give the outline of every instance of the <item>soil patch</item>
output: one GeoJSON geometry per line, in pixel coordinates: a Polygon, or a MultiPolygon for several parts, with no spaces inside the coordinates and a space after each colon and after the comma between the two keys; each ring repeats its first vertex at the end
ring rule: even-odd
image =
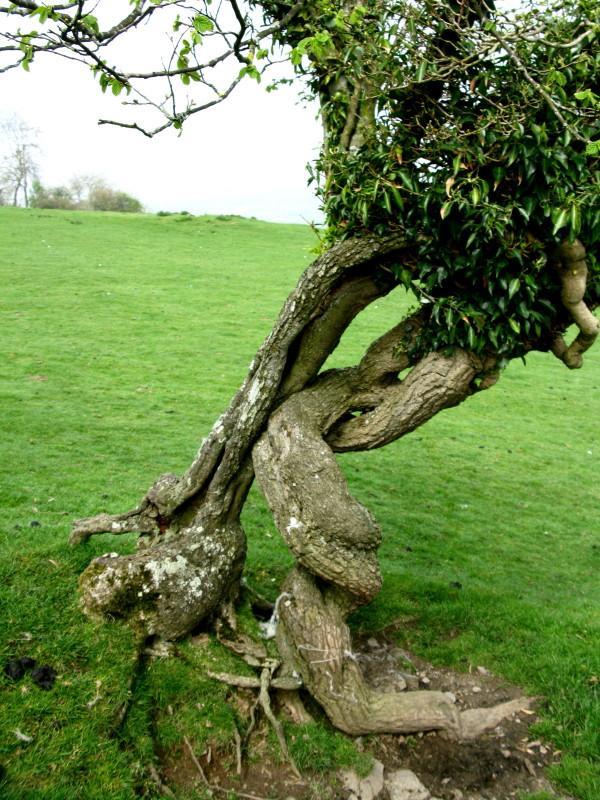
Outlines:
{"type": "MultiPolygon", "coordinates": [[[[402,768],[413,771],[435,799],[442,800],[513,800],[525,793],[547,792],[552,797],[570,800],[567,796],[555,793],[545,775],[546,768],[559,760],[561,754],[546,743],[532,738],[528,732],[537,715],[530,710],[523,710],[502,722],[497,728],[473,741],[459,744],[443,733],[434,732],[412,736],[388,735],[361,737],[355,740],[359,748],[370,753],[383,764],[387,774],[402,768]]],[[[450,692],[459,709],[493,706],[522,696],[523,692],[479,666],[469,674],[436,667],[400,648],[384,632],[376,636],[355,642],[355,652],[367,680],[375,687],[389,691],[409,691],[418,688],[450,692]]],[[[277,800],[349,800],[349,791],[343,788],[338,774],[320,775],[305,774],[303,782],[299,782],[287,765],[273,762],[267,739],[268,730],[261,724],[252,736],[249,757],[244,760],[241,776],[236,775],[235,743],[225,752],[210,747],[205,753],[195,753],[209,783],[223,790],[228,789],[242,797],[270,798],[277,800]]],[[[203,781],[186,747],[165,753],[162,770],[166,783],[173,788],[201,788],[203,781]]],[[[214,797],[226,797],[226,792],[217,790],[214,797]]],[[[388,797],[385,787],[379,797],[384,800],[388,797]]]]}

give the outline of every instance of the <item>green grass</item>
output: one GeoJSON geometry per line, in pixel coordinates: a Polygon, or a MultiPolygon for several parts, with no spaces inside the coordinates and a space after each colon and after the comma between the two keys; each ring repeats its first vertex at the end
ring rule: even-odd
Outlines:
{"type": "MultiPolygon", "coordinates": [[[[121,511],[133,505],[159,473],[184,470],[218,413],[225,407],[300,271],[310,260],[314,237],[307,228],[232,218],[161,217],[0,209],[0,382],[2,445],[0,476],[0,659],[27,654],[56,668],[60,676],[53,691],[41,692],[26,678],[16,685],[0,676],[0,760],[10,776],[0,791],[9,800],[152,797],[144,768],[160,748],[175,748],[185,734],[201,749],[209,740],[226,746],[236,715],[223,701],[225,693],[189,662],[197,655],[186,645],[187,659],[158,660],[142,673],[126,725],[115,735],[115,720],[133,670],[134,641],[119,625],[92,626],[78,612],[76,578],[94,554],[133,547],[131,538],[98,537],[75,550],[65,545],[71,519],[104,510],[121,511]],[[18,740],[15,729],[34,738],[29,745],[18,740]]],[[[600,385],[600,347],[588,354],[584,370],[570,373],[551,357],[539,355],[509,366],[497,387],[440,416],[400,442],[374,453],[345,455],[341,460],[355,495],[375,513],[382,526],[384,587],[379,599],[356,615],[352,624],[370,631],[404,618],[399,639],[434,661],[464,668],[482,664],[547,699],[538,731],[565,753],[552,777],[579,800],[600,798],[600,636],[600,491],[595,469],[600,451],[597,396],[600,385]]],[[[248,580],[273,597],[290,561],[259,495],[253,490],[243,519],[249,538],[248,580]]],[[[360,316],[332,360],[333,365],[352,363],[372,338],[398,318],[406,302],[392,295],[360,316]]],[[[319,722],[295,756],[322,769],[356,760],[356,753],[319,722]]],[[[221,669],[241,669],[213,643],[209,655],[221,669]]]]}

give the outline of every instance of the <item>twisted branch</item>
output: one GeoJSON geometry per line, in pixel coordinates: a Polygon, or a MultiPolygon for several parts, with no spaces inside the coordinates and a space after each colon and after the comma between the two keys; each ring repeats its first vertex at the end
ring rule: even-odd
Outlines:
{"type": "Polygon", "coordinates": [[[565,241],[559,248],[554,266],[560,278],[562,288],[561,300],[569,315],[580,331],[574,341],[568,347],[561,333],[556,336],[552,345],[552,353],[570,369],[579,369],[583,363],[582,354],[594,344],[600,331],[600,322],[590,310],[583,300],[586,289],[588,272],[585,248],[578,239],[571,243],[565,241]]]}

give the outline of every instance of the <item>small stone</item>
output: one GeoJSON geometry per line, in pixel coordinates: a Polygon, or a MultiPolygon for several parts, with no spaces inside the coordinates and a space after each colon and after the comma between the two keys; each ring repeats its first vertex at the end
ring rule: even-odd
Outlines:
{"type": "Polygon", "coordinates": [[[481,666],[477,666],[477,670],[480,674],[484,675],[488,675],[490,673],[489,672],[485,667],[481,666]]]}
{"type": "Polygon", "coordinates": [[[452,692],[447,692],[445,693],[449,700],[454,704],[457,702],[457,698],[455,694],[452,692]]]}
{"type": "Polygon", "coordinates": [[[431,682],[429,678],[426,676],[421,676],[420,679],[420,683],[425,686],[429,686],[431,682]]]}
{"type": "Polygon", "coordinates": [[[482,690],[481,687],[477,686],[475,686],[472,688],[472,692],[475,693],[481,693],[482,690]]]}
{"type": "Polygon", "coordinates": [[[379,642],[374,638],[369,638],[367,641],[367,646],[371,649],[378,649],[379,647],[379,642]]]}
{"type": "Polygon", "coordinates": [[[360,778],[353,770],[343,771],[340,776],[344,787],[356,800],[375,800],[382,794],[384,787],[384,767],[382,763],[375,759],[373,768],[369,774],[364,778],[360,778]]]}
{"type": "Polygon", "coordinates": [[[507,759],[511,757],[511,751],[507,749],[501,749],[501,751],[500,751],[503,757],[507,759]]]}
{"type": "Polygon", "coordinates": [[[385,782],[385,785],[388,791],[390,800],[431,800],[431,795],[427,789],[413,772],[405,769],[401,769],[389,774],[385,782]]]}
{"type": "Polygon", "coordinates": [[[459,789],[453,789],[451,793],[452,799],[453,800],[464,800],[464,796],[463,792],[459,789]]]}
{"type": "Polygon", "coordinates": [[[402,672],[399,673],[401,677],[404,681],[408,690],[413,691],[419,689],[419,677],[415,675],[407,673],[402,672]]]}

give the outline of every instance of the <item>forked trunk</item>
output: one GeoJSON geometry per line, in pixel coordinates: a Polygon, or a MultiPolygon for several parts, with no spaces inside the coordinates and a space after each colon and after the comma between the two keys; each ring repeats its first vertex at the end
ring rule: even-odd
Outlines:
{"type": "Polygon", "coordinates": [[[71,541],[79,542],[98,532],[141,533],[139,552],[124,557],[110,553],[94,560],[81,577],[84,610],[93,617],[124,617],[143,634],[171,639],[183,636],[235,598],[244,563],[246,541],[238,519],[255,473],[281,534],[296,560],[279,599],[277,639],[285,673],[296,672],[336,726],[351,733],[445,729],[465,738],[484,729],[500,714],[475,720],[464,719],[444,694],[418,691],[401,696],[377,693],[368,687],[353,656],[349,630],[345,622],[348,613],[376,596],[381,582],[377,554],[381,534],[373,517],[351,494],[333,453],[380,447],[415,429],[441,410],[454,405],[494,381],[494,365],[461,350],[448,355],[432,353],[417,361],[409,352],[422,322],[419,314],[409,317],[372,343],[357,366],[318,374],[319,370],[358,311],[397,285],[391,267],[408,249],[403,239],[393,237],[341,243],[307,269],[251,365],[248,377],[203,444],[184,476],[163,475],[150,489],[137,509],[119,516],[104,515],[76,522],[71,541]],[[402,380],[398,374],[410,368],[402,380]]]}

